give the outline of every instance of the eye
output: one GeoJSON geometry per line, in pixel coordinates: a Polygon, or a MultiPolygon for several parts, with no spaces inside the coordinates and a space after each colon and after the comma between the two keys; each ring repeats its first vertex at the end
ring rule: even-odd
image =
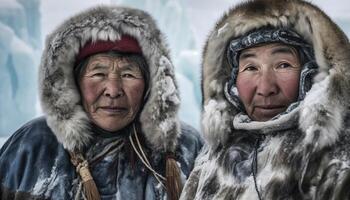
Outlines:
{"type": "Polygon", "coordinates": [[[241,71],[242,72],[247,72],[251,71],[252,72],[258,70],[258,68],[256,66],[252,65],[247,65],[249,66],[245,66],[241,71]]]}
{"type": "Polygon", "coordinates": [[[104,73],[98,72],[100,73],[96,73],[92,74],[92,77],[101,78],[103,78],[107,75],[104,73]]]}
{"type": "Polygon", "coordinates": [[[287,68],[292,67],[292,65],[286,62],[282,62],[284,63],[280,63],[278,66],[278,68],[286,69],[287,68]]]}
{"type": "Polygon", "coordinates": [[[124,73],[123,75],[122,73],[122,78],[135,78],[135,76],[131,73],[124,73]]]}

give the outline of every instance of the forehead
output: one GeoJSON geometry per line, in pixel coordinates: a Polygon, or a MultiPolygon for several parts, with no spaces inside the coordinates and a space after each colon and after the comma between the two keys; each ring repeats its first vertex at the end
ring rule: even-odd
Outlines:
{"type": "Polygon", "coordinates": [[[130,70],[137,71],[141,70],[139,65],[137,61],[130,58],[129,57],[118,54],[108,53],[99,53],[101,54],[96,54],[90,57],[87,62],[85,69],[85,71],[100,70],[113,70],[111,71],[118,70],[130,70]]]}
{"type": "Polygon", "coordinates": [[[94,55],[89,58],[88,64],[97,63],[108,63],[112,62],[121,63],[133,63],[126,58],[120,55],[116,55],[105,53],[102,53],[94,55]]]}
{"type": "Polygon", "coordinates": [[[297,56],[297,52],[295,48],[289,45],[288,45],[281,43],[269,43],[267,44],[263,44],[245,49],[241,51],[239,59],[244,58],[248,55],[246,54],[250,54],[258,56],[263,53],[279,55],[277,54],[289,54],[295,56],[297,56]]]}

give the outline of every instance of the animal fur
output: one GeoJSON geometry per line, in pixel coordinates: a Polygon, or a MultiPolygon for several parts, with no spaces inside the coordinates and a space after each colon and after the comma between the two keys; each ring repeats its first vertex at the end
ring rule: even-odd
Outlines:
{"type": "Polygon", "coordinates": [[[56,29],[52,34],[47,37],[46,46],[40,67],[39,83],[40,87],[40,97],[43,110],[47,117],[48,124],[64,147],[66,149],[72,151],[80,150],[89,145],[91,137],[91,133],[89,127],[90,122],[81,104],[81,98],[73,77],[73,70],[75,59],[81,47],[89,41],[106,40],[114,41],[120,39],[123,34],[129,35],[135,38],[139,43],[142,49],[143,54],[148,64],[151,78],[149,85],[151,89],[148,99],[144,106],[140,118],[143,132],[147,141],[154,150],[164,152],[172,152],[175,150],[180,130],[180,126],[177,114],[180,100],[176,82],[174,76],[173,66],[169,57],[169,52],[163,36],[156,26],[156,24],[148,14],[142,11],[130,8],[116,7],[112,9],[101,6],[77,15],[68,20],[56,29]]]}
{"type": "MultiPolygon", "coordinates": [[[[238,161],[231,158],[236,152],[233,147],[240,145],[249,152],[253,151],[250,133],[264,132],[266,137],[260,145],[264,149],[258,152],[257,169],[258,173],[256,177],[258,189],[263,199],[349,199],[349,193],[344,184],[348,184],[350,173],[349,165],[350,153],[349,121],[348,112],[350,96],[350,47],[348,39],[335,23],[320,9],[310,3],[299,0],[253,0],[244,2],[234,7],[224,14],[211,32],[204,47],[202,67],[202,82],[203,102],[202,125],[203,133],[208,143],[208,148],[198,160],[195,168],[186,185],[181,199],[235,199],[254,200],[258,198],[253,177],[249,176],[243,179],[238,179],[233,170],[237,167],[238,161]],[[319,70],[312,87],[299,107],[295,115],[298,119],[297,126],[293,129],[274,131],[266,131],[269,127],[263,122],[255,122],[254,126],[238,130],[232,123],[239,111],[233,107],[224,95],[224,86],[230,78],[231,68],[227,61],[226,54],[228,45],[231,40],[241,36],[248,32],[266,26],[281,28],[286,28],[294,30],[313,46],[316,60],[319,70]]],[[[250,156],[247,160],[253,160],[250,156]]]]}

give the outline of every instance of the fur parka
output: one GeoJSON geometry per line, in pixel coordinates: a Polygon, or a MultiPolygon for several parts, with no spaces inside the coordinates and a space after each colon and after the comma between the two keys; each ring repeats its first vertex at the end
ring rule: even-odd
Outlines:
{"type": "Polygon", "coordinates": [[[128,126],[114,136],[97,133],[82,106],[80,93],[76,84],[73,70],[79,50],[89,41],[115,41],[120,39],[122,35],[127,35],[136,39],[149,68],[149,92],[138,118],[135,119],[141,143],[138,147],[140,152],[141,146],[147,157],[151,168],[164,177],[166,169],[166,156],[169,152],[177,162],[182,182],[187,178],[193,167],[195,158],[202,145],[201,138],[197,131],[179,120],[177,114],[180,101],[174,73],[174,68],[169,56],[169,52],[163,36],[150,15],[141,10],[123,7],[99,6],[88,10],[70,18],[57,28],[47,39],[39,70],[39,87],[41,104],[45,116],[27,123],[8,139],[0,151],[0,199],[85,199],[82,189],[82,183],[71,161],[70,152],[81,152],[88,162],[92,176],[102,199],[164,199],[167,195],[167,191],[135,153],[135,148],[129,142],[133,129],[128,126]]]}
{"type": "Polygon", "coordinates": [[[340,29],[322,10],[308,2],[297,0],[253,0],[244,2],[231,9],[219,20],[207,39],[203,54],[202,73],[203,108],[202,117],[202,130],[208,144],[198,158],[195,167],[186,184],[180,199],[187,200],[231,199],[240,200],[310,199],[315,200],[330,199],[335,200],[350,199],[350,123],[349,112],[350,90],[350,47],[348,39],[340,29]],[[313,47],[315,59],[318,66],[318,74],[314,77],[312,87],[300,104],[287,116],[265,122],[252,121],[246,123],[240,116],[240,111],[236,108],[226,99],[224,89],[226,82],[230,79],[231,67],[228,62],[226,54],[228,46],[231,40],[241,37],[249,32],[263,27],[286,28],[296,32],[313,47]]]}

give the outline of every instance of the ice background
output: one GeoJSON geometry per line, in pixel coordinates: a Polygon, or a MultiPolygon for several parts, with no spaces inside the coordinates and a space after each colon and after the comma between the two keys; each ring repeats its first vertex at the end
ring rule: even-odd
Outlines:
{"type": "MultiPolygon", "coordinates": [[[[37,71],[44,42],[45,36],[68,17],[80,11],[95,5],[110,4],[123,5],[143,9],[149,12],[156,20],[162,32],[166,35],[171,51],[172,60],[176,68],[176,74],[180,90],[182,102],[180,109],[180,118],[200,130],[200,109],[201,102],[200,75],[201,52],[207,36],[218,18],[230,7],[240,1],[236,0],[109,0],[82,0],[78,1],[64,0],[0,0],[0,66],[1,70],[0,77],[0,147],[7,138],[24,123],[35,117],[42,115],[37,95],[37,71]]],[[[350,36],[350,0],[338,0],[336,4],[323,0],[315,0],[311,2],[316,4],[335,20],[348,36],[350,36]]]]}

